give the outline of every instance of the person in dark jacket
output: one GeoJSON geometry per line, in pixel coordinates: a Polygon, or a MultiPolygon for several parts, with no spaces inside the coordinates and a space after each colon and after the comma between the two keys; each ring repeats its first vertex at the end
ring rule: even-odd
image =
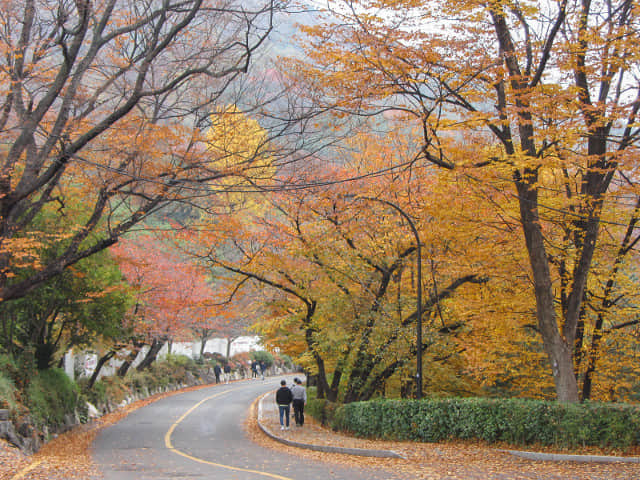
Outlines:
{"type": "Polygon", "coordinates": [[[225,383],[228,384],[231,376],[231,367],[229,363],[226,363],[223,368],[224,378],[225,383]]]}
{"type": "Polygon", "coordinates": [[[275,399],[279,409],[279,415],[281,430],[289,429],[290,406],[293,399],[291,391],[286,385],[286,381],[282,379],[281,383],[281,387],[277,390],[275,399]]]}
{"type": "Polygon", "coordinates": [[[216,364],[214,368],[214,371],[216,383],[219,383],[220,381],[221,368],[219,364],[216,364]]]}

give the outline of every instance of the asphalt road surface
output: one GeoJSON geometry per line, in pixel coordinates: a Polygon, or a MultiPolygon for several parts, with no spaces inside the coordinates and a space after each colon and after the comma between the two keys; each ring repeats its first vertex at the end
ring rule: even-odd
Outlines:
{"type": "Polygon", "coordinates": [[[344,467],[301,459],[294,455],[263,448],[248,439],[243,427],[252,402],[261,395],[278,388],[281,377],[269,377],[265,380],[251,380],[217,385],[212,387],[170,396],[134,411],[119,423],[103,430],[93,443],[93,458],[103,474],[105,480],[162,480],[166,479],[257,480],[271,479],[290,480],[396,480],[389,472],[344,467]]]}

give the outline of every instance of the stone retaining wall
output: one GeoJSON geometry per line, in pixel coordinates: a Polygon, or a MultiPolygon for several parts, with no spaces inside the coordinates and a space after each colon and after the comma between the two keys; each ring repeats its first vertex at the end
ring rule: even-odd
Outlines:
{"type": "MultiPolygon", "coordinates": [[[[26,454],[32,454],[38,451],[47,440],[53,435],[62,433],[83,423],[78,414],[70,414],[66,416],[64,424],[57,426],[45,426],[41,429],[36,429],[29,416],[22,417],[18,420],[11,420],[9,410],[0,408],[0,439],[6,440],[26,454]]],[[[184,383],[172,385],[153,391],[144,388],[139,391],[133,392],[120,403],[108,402],[102,405],[87,404],[88,421],[91,421],[103,415],[124,407],[129,404],[156,394],[176,390],[190,386],[215,382],[215,377],[209,378],[206,374],[203,378],[197,379],[191,374],[184,383]]]]}

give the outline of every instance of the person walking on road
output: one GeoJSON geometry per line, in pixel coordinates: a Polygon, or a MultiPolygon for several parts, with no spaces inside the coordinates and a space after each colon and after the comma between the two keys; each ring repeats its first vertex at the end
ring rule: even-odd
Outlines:
{"type": "Polygon", "coordinates": [[[286,385],[286,381],[282,379],[281,383],[281,387],[277,390],[275,399],[279,409],[279,415],[281,430],[289,429],[290,406],[293,399],[291,391],[286,385]]]}
{"type": "Polygon", "coordinates": [[[219,364],[216,364],[214,368],[215,379],[216,383],[220,383],[220,378],[221,368],[219,364]]]}
{"type": "Polygon", "coordinates": [[[223,369],[224,375],[224,380],[226,384],[228,384],[231,376],[231,365],[230,367],[229,363],[226,363],[223,369]]]}
{"type": "Polygon", "coordinates": [[[293,379],[294,384],[291,388],[292,398],[292,402],[296,426],[302,427],[304,424],[304,408],[307,399],[305,387],[302,385],[302,381],[297,377],[293,379]]]}

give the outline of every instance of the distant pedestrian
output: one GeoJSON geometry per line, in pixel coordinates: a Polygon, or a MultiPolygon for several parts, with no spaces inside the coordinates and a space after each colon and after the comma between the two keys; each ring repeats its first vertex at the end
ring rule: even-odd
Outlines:
{"type": "Polygon", "coordinates": [[[223,370],[224,372],[224,379],[226,384],[228,384],[231,376],[231,365],[230,367],[229,363],[226,363],[223,370]]]}
{"type": "Polygon", "coordinates": [[[219,364],[216,364],[214,368],[214,372],[216,381],[216,383],[220,383],[220,378],[221,368],[219,364]]]}
{"type": "Polygon", "coordinates": [[[258,371],[257,373],[258,366],[258,362],[254,360],[254,361],[251,362],[251,366],[252,378],[257,378],[258,376],[258,371]]]}
{"type": "Polygon", "coordinates": [[[302,383],[300,379],[296,377],[294,380],[294,384],[291,388],[292,398],[292,402],[296,426],[302,427],[304,424],[304,408],[307,399],[306,390],[302,383]]]}
{"type": "Polygon", "coordinates": [[[276,395],[276,403],[279,409],[279,417],[281,428],[281,430],[289,429],[290,406],[292,401],[292,394],[290,389],[286,385],[286,381],[282,379],[281,383],[281,387],[277,390],[276,395]]]}
{"type": "Polygon", "coordinates": [[[264,361],[261,361],[259,365],[262,379],[263,380],[265,379],[266,365],[264,361]]]}

